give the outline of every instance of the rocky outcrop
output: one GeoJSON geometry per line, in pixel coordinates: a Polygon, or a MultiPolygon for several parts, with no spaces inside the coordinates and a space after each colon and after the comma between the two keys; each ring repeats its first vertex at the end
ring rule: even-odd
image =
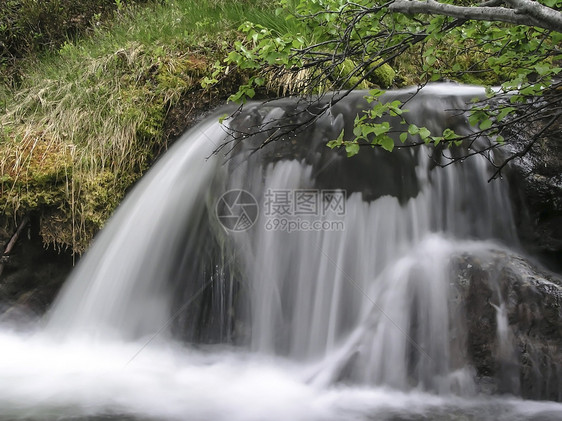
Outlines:
{"type": "Polygon", "coordinates": [[[562,400],[562,278],[546,271],[519,256],[503,251],[492,251],[484,255],[464,255],[457,258],[453,265],[457,298],[466,313],[467,347],[467,357],[475,369],[481,391],[488,393],[507,393],[534,399],[562,400]]]}
{"type": "MultiPolygon", "coordinates": [[[[514,206],[521,240],[527,249],[532,253],[540,256],[544,263],[557,271],[562,271],[562,125],[559,125],[537,140],[529,151],[523,157],[512,161],[511,170],[512,185],[514,206]]],[[[516,142],[511,145],[516,153],[522,151],[530,135],[526,132],[524,127],[519,134],[520,142],[516,142]]]]}

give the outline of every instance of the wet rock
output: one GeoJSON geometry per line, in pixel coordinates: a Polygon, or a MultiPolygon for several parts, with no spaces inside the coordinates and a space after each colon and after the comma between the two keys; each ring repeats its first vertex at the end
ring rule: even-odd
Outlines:
{"type": "Polygon", "coordinates": [[[518,395],[531,399],[562,400],[562,278],[532,263],[517,255],[501,251],[493,251],[487,256],[462,255],[454,261],[455,289],[464,299],[467,321],[467,357],[476,370],[481,393],[504,393],[518,395]],[[502,333],[499,328],[502,313],[508,328],[502,333]]]}
{"type": "MultiPolygon", "coordinates": [[[[525,246],[530,252],[540,256],[544,263],[558,271],[562,270],[562,125],[559,124],[535,142],[530,151],[521,158],[512,161],[511,171],[513,200],[520,236],[525,246]]],[[[511,145],[512,152],[521,152],[530,135],[525,127],[520,127],[521,131],[516,138],[520,139],[511,145]]]]}

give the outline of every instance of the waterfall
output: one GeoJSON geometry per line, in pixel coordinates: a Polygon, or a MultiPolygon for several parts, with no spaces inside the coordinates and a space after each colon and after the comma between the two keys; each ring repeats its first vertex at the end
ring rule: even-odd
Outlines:
{"type": "MultiPolygon", "coordinates": [[[[335,139],[343,129],[349,137],[354,117],[366,104],[360,91],[339,102],[326,115],[302,126],[315,109],[302,101],[287,99],[261,104],[251,103],[221,125],[216,114],[184,135],[130,193],[74,271],[45,320],[45,327],[29,338],[2,332],[0,343],[12,360],[0,363],[0,380],[14,384],[9,392],[0,392],[0,405],[11,420],[64,416],[124,416],[142,419],[260,420],[273,419],[327,420],[408,417],[446,417],[449,412],[501,419],[562,413],[559,403],[526,403],[515,398],[482,401],[467,349],[467,316],[455,284],[456,258],[466,252],[485,261],[490,250],[518,249],[506,180],[492,182],[486,161],[477,157],[443,168],[436,161],[456,151],[406,148],[389,153],[375,148],[350,159],[325,147],[326,141],[335,139]],[[288,131],[269,147],[258,147],[281,127],[298,127],[295,133],[288,131]],[[40,357],[25,368],[31,351],[40,357]]],[[[426,88],[414,96],[411,90],[387,93],[387,98],[408,99],[407,120],[437,132],[447,127],[469,133],[465,115],[459,112],[472,97],[483,94],[483,89],[444,84],[426,88]]],[[[509,354],[510,341],[503,302],[496,303],[497,323],[502,355],[509,354]]]]}
{"type": "Polygon", "coordinates": [[[207,159],[220,144],[221,129],[215,121],[210,120],[193,131],[189,141],[181,142],[173,153],[168,154],[121,205],[119,210],[98,238],[66,283],[64,291],[55,304],[48,321],[48,329],[57,330],[60,335],[116,336],[122,339],[141,336],[153,333],[165,325],[169,317],[169,300],[172,293],[166,285],[166,280],[174,269],[174,256],[183,244],[185,226],[190,224],[190,214],[197,214],[197,208],[204,204],[206,193],[205,188],[215,172],[215,159],[207,159]]]}

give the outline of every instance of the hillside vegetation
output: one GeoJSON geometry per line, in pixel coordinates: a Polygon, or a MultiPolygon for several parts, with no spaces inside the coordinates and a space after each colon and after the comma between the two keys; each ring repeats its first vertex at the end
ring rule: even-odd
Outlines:
{"type": "MultiPolygon", "coordinates": [[[[235,29],[245,20],[281,22],[267,2],[259,0],[181,0],[140,5],[101,1],[92,1],[86,11],[79,1],[8,2],[9,6],[21,2],[20,14],[29,12],[29,16],[11,17],[13,28],[3,32],[3,82],[0,93],[0,198],[5,224],[14,224],[25,215],[39,219],[40,233],[45,243],[79,252],[83,251],[131,186],[176,136],[200,113],[222,101],[233,91],[243,76],[234,71],[218,85],[205,90],[201,86],[201,79],[209,73],[213,63],[223,58],[230,46],[239,36],[235,29]],[[57,15],[58,11],[70,5],[76,5],[76,13],[72,14],[57,15]],[[37,18],[35,35],[23,28],[37,18]],[[43,17],[47,4],[55,8],[43,17]],[[14,42],[6,47],[7,37],[14,42]],[[71,22],[63,32],[62,25],[71,22]]],[[[5,16],[16,9],[2,9],[5,16]]]]}

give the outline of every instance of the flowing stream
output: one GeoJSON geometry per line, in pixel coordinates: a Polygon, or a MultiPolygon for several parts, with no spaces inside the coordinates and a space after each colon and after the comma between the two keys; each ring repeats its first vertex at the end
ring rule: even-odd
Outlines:
{"type": "MultiPolygon", "coordinates": [[[[170,420],[411,420],[440,419],[549,420],[562,419],[562,403],[524,400],[511,395],[488,396],[481,387],[466,352],[466,313],[461,310],[452,276],[456,256],[468,254],[484,261],[492,250],[520,253],[505,179],[492,182],[486,161],[477,157],[444,168],[436,167],[428,149],[406,148],[391,153],[376,149],[349,160],[323,145],[349,126],[363,103],[360,92],[344,100],[298,134],[288,134],[268,148],[254,149],[285,122],[308,118],[299,101],[283,100],[266,104],[248,104],[243,112],[230,119],[226,130],[215,114],[184,135],[133,189],[71,275],[49,313],[31,330],[8,325],[0,327],[0,420],[99,419],[170,420]]],[[[470,130],[458,109],[483,90],[444,84],[428,87],[408,103],[410,121],[437,130],[449,127],[461,132],[470,130]]],[[[501,354],[511,358],[514,345],[503,301],[495,305],[501,354]]],[[[410,98],[411,91],[388,92],[388,97],[410,98]]]]}

